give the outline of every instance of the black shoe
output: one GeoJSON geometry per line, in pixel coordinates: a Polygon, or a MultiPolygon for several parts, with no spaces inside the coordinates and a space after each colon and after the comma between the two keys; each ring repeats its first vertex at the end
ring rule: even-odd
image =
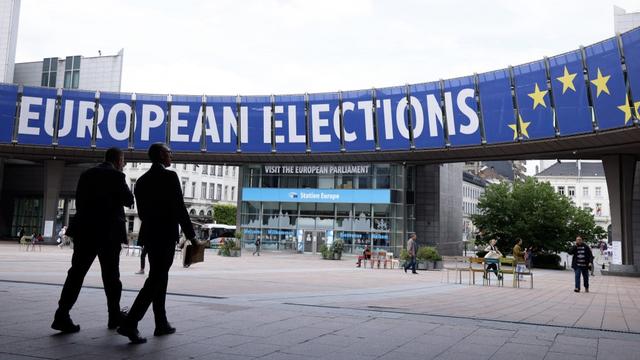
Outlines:
{"type": "Polygon", "coordinates": [[[588,293],[589,293],[589,288],[585,288],[585,292],[588,293]]]}
{"type": "Polygon", "coordinates": [[[70,317],[65,317],[67,318],[54,318],[54,320],[51,326],[52,329],[57,330],[63,333],[75,333],[80,331],[80,326],[76,324],[73,323],[70,317]]]}
{"type": "Polygon", "coordinates": [[[120,326],[127,315],[127,311],[123,310],[121,310],[116,314],[112,316],[110,313],[108,323],[108,329],[113,330],[117,328],[120,326]]]}
{"type": "Polygon", "coordinates": [[[118,334],[128,337],[128,338],[132,344],[139,344],[146,343],[147,339],[140,336],[140,335],[139,331],[135,328],[123,326],[119,326],[117,330],[118,334]]]}
{"type": "Polygon", "coordinates": [[[160,336],[173,334],[176,332],[176,328],[172,327],[167,321],[167,323],[161,326],[157,326],[154,332],[154,336],[160,336]]]}
{"type": "Polygon", "coordinates": [[[407,269],[408,268],[404,267],[404,272],[407,273],[407,269]]]}
{"type": "Polygon", "coordinates": [[[581,291],[579,290],[581,289],[577,288],[573,290],[575,291],[574,292],[578,293],[581,291]]]}
{"type": "Polygon", "coordinates": [[[418,274],[418,272],[413,271],[412,274],[418,274]]]}

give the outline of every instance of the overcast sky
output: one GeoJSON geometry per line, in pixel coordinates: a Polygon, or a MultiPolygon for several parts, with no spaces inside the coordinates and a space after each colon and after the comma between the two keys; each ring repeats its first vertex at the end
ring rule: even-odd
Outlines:
{"type": "Polygon", "coordinates": [[[16,62],[35,61],[46,57],[76,55],[91,56],[114,54],[124,47],[124,68],[122,78],[122,91],[135,92],[184,94],[277,94],[349,90],[424,82],[492,70],[553,55],[613,36],[613,3],[631,12],[640,10],[638,0],[536,1],[400,1],[347,0],[299,1],[272,0],[254,1],[104,1],[82,0],[48,1],[22,0],[16,62]]]}

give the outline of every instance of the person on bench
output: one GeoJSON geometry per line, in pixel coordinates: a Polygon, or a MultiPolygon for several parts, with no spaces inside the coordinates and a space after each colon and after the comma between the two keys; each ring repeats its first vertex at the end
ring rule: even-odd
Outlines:
{"type": "Polygon", "coordinates": [[[358,256],[357,264],[356,262],[357,267],[361,267],[361,263],[363,259],[370,260],[371,258],[371,251],[369,247],[369,245],[366,245],[362,255],[358,256]]]}

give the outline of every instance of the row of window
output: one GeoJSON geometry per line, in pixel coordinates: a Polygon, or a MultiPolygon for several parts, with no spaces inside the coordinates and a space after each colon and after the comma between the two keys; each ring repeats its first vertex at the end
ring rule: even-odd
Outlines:
{"type": "MultiPolygon", "coordinates": [[[[220,177],[225,176],[229,176],[236,177],[237,166],[215,165],[207,165],[189,164],[185,163],[180,166],[182,166],[182,170],[186,170],[191,169],[191,171],[196,172],[198,169],[198,167],[201,167],[201,173],[206,175],[207,174],[220,177]]],[[[132,168],[138,168],[140,163],[132,162],[127,164],[132,168]]],[[[180,165],[173,163],[172,166],[176,170],[180,165]]]]}
{"type": "MultiPolygon", "coordinates": [[[[79,88],[79,76],[80,72],[81,56],[67,56],[65,60],[64,82],[62,87],[67,88],[75,89],[79,88]]],[[[41,86],[48,87],[56,87],[57,73],[58,68],[57,67],[59,59],[55,57],[43,59],[42,73],[41,86]]]]}
{"type": "MultiPolygon", "coordinates": [[[[225,185],[223,190],[223,185],[219,184],[202,182],[200,185],[200,199],[218,200],[227,201],[234,201],[236,194],[236,187],[225,185]]],[[[188,198],[197,198],[196,192],[197,182],[191,182],[191,186],[187,190],[187,185],[188,179],[182,178],[182,187],[183,195],[188,198]]]]}
{"type": "Polygon", "coordinates": [[[471,198],[475,199],[479,199],[482,194],[484,193],[484,189],[475,188],[464,185],[463,186],[463,197],[471,198]]]}
{"type": "Polygon", "coordinates": [[[462,207],[463,213],[467,215],[474,214],[478,214],[479,212],[478,208],[476,203],[474,203],[463,201],[463,205],[462,207]]]}
{"type": "Polygon", "coordinates": [[[603,216],[603,208],[601,203],[596,203],[595,208],[595,209],[591,207],[589,203],[583,203],[582,208],[591,212],[595,215],[598,216],[603,216]]]}
{"type": "MultiPolygon", "coordinates": [[[[557,186],[557,192],[562,195],[566,195],[569,197],[575,197],[576,195],[576,187],[574,186],[570,186],[566,187],[567,191],[565,194],[565,186],[557,186]]],[[[601,197],[602,195],[602,187],[596,185],[595,190],[595,197],[601,197]]],[[[588,197],[590,192],[589,187],[585,186],[583,187],[582,188],[582,193],[583,197],[588,197]]]]}

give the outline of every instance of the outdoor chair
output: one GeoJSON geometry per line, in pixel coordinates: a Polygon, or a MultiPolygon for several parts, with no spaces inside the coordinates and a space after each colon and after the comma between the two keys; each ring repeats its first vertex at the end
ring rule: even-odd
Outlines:
{"type": "Polygon", "coordinates": [[[28,247],[30,243],[30,237],[25,235],[26,236],[22,236],[19,241],[19,249],[21,249],[24,247],[26,247],[26,251],[28,251],[28,247]]]}
{"type": "Polygon", "coordinates": [[[503,281],[504,277],[501,272],[500,259],[486,258],[484,260],[484,267],[483,286],[486,282],[487,286],[490,286],[491,280],[491,273],[493,273],[493,270],[488,270],[488,266],[492,264],[496,264],[497,268],[497,272],[498,280],[497,278],[498,285],[503,285],[503,281]]]}
{"type": "Polygon", "coordinates": [[[531,270],[531,269],[524,267],[527,269],[524,271],[517,271],[517,266],[519,264],[514,262],[514,283],[514,287],[520,288],[520,276],[530,276],[530,289],[533,289],[533,274],[531,270]]]}
{"type": "Polygon", "coordinates": [[[512,258],[504,258],[504,257],[500,259],[500,264],[499,273],[502,274],[503,278],[503,285],[504,283],[504,275],[513,275],[512,286],[516,286],[515,285],[516,280],[515,279],[516,275],[514,275],[515,270],[514,259],[512,258]],[[506,269],[505,266],[509,266],[506,269]]]}
{"type": "Polygon", "coordinates": [[[485,274],[484,260],[485,259],[476,257],[473,257],[469,259],[469,265],[468,270],[470,274],[469,279],[469,283],[471,284],[472,280],[474,285],[475,285],[475,273],[480,273],[485,274]]]}
{"type": "MultiPolygon", "coordinates": [[[[454,272],[454,276],[457,278],[456,283],[462,283],[462,271],[468,271],[469,265],[465,263],[466,258],[459,256],[443,256],[442,260],[444,265],[443,268],[446,272],[447,283],[449,283],[449,276],[450,272],[454,272]]],[[[445,273],[444,271],[441,276],[441,282],[442,284],[445,273]]]]}
{"type": "Polygon", "coordinates": [[[394,254],[390,252],[386,252],[387,260],[388,261],[390,265],[390,269],[394,269],[394,266],[400,267],[400,263],[398,259],[394,258],[394,254]]]}

